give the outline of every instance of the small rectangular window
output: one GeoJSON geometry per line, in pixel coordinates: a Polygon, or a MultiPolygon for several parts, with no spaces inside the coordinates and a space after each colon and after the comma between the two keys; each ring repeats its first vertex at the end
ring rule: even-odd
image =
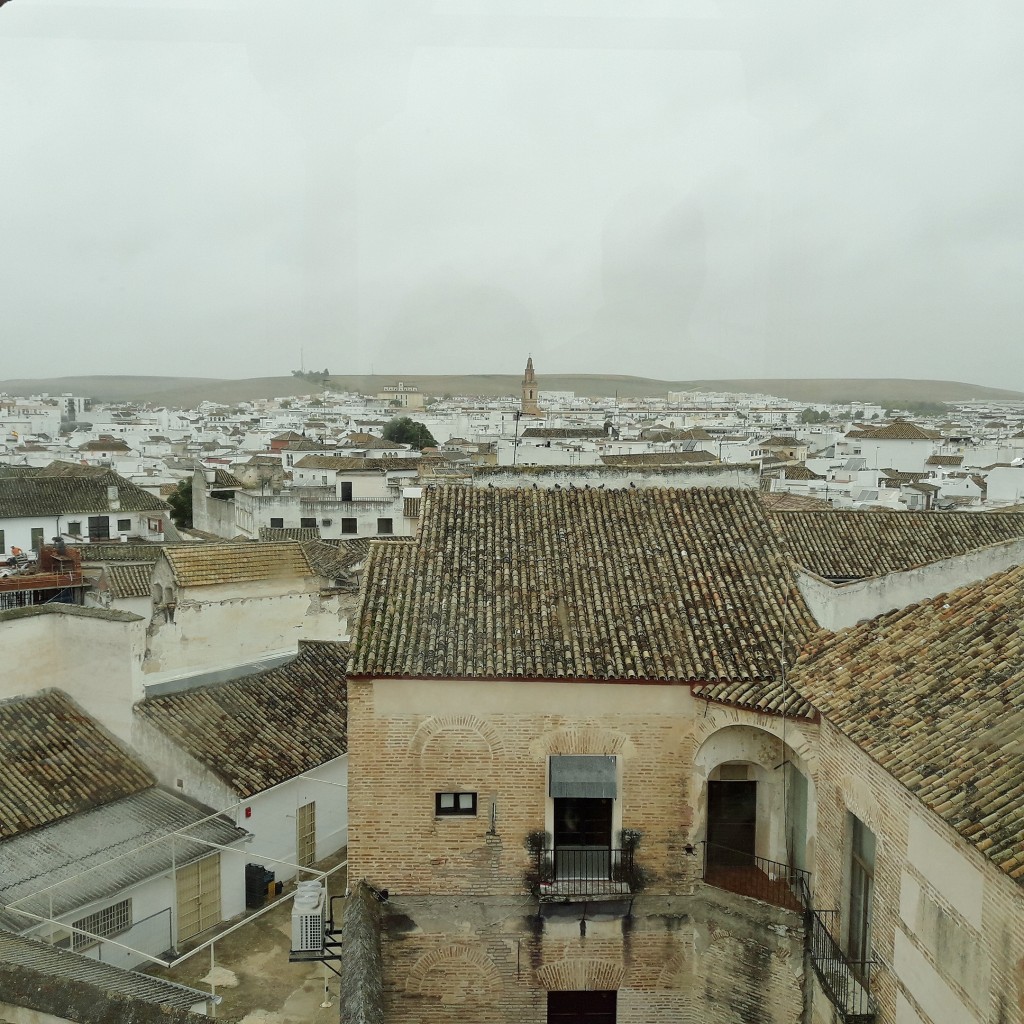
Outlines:
{"type": "Polygon", "coordinates": [[[300,526],[303,528],[315,528],[317,524],[316,517],[302,517],[300,520],[300,526]]]}
{"type": "Polygon", "coordinates": [[[131,519],[119,519],[117,528],[119,532],[124,532],[126,533],[131,531],[131,519]]]}
{"type": "Polygon", "coordinates": [[[6,552],[5,539],[4,531],[0,529],[0,551],[6,552]]]}
{"type": "Polygon", "coordinates": [[[435,794],[435,812],[437,816],[474,816],[477,812],[477,794],[473,792],[444,792],[435,794]]]}
{"type": "MultiPolygon", "coordinates": [[[[132,927],[132,899],[128,899],[96,912],[74,922],[74,927],[99,936],[110,937],[124,932],[132,927]]],[[[72,949],[79,950],[95,944],[98,940],[75,931],[72,940],[72,949]]]]}
{"type": "Polygon", "coordinates": [[[69,522],[67,528],[67,533],[72,536],[81,536],[81,522],[69,522]]]}
{"type": "Polygon", "coordinates": [[[393,534],[393,520],[390,518],[378,518],[377,523],[377,533],[380,535],[389,535],[393,534]]]}
{"type": "Polygon", "coordinates": [[[272,517],[270,520],[270,528],[275,529],[279,529],[284,527],[284,522],[283,518],[277,517],[272,517]]]}
{"type": "Polygon", "coordinates": [[[343,518],[341,522],[341,530],[342,534],[357,534],[358,530],[357,522],[357,518],[343,518]]]}

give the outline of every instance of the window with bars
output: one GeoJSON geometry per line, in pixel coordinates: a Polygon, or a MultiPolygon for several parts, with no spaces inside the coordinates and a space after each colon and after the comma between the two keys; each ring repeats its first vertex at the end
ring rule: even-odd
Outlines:
{"type": "Polygon", "coordinates": [[[129,898],[86,916],[73,923],[72,948],[77,951],[95,944],[99,941],[95,936],[110,937],[127,931],[132,925],[132,902],[129,898]],[[82,934],[83,930],[91,935],[82,934]]]}

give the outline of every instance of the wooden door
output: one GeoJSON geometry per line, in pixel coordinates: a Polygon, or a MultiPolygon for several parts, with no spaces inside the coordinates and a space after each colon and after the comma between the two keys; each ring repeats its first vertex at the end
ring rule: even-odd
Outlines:
{"type": "Polygon", "coordinates": [[[220,880],[220,855],[217,853],[178,869],[175,876],[177,895],[177,943],[190,939],[221,921],[220,880]]]}
{"type": "Polygon", "coordinates": [[[709,781],[708,786],[708,816],[707,835],[709,864],[727,866],[752,865],[755,851],[756,821],[756,781],[709,781]]]}
{"type": "Polygon", "coordinates": [[[296,814],[296,862],[301,866],[312,866],[316,859],[316,811],[315,802],[310,802],[298,808],[296,814]]]}

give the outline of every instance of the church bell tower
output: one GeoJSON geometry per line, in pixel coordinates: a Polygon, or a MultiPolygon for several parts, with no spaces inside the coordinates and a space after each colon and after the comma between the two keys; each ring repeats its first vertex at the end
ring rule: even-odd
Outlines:
{"type": "Polygon", "coordinates": [[[528,359],[522,383],[521,415],[539,417],[543,415],[537,403],[538,389],[531,355],[528,359]]]}

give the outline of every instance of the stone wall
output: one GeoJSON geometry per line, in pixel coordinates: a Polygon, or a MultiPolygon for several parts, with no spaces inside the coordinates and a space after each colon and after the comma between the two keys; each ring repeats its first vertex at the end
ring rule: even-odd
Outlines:
{"type": "Polygon", "coordinates": [[[802,928],[799,916],[700,885],[693,896],[673,898],[642,896],[630,903],[547,904],[507,900],[393,899],[385,909],[384,944],[386,1020],[395,1024],[439,1024],[462,1020],[494,1024],[546,1022],[548,991],[617,990],[617,1021],[628,1024],[792,1024],[799,1019],[802,1005],[802,928]]]}
{"type": "MultiPolygon", "coordinates": [[[[848,813],[857,816],[877,837],[875,888],[872,906],[871,944],[879,966],[873,969],[873,989],[879,1003],[879,1024],[981,1024],[984,1020],[1005,1024],[1024,1024],[1024,890],[914,798],[876,763],[831,725],[823,722],[820,733],[818,794],[816,906],[840,910],[839,940],[845,944],[848,926],[850,841],[848,813]]],[[[816,1020],[830,1020],[816,1013],[816,1020]]]]}

